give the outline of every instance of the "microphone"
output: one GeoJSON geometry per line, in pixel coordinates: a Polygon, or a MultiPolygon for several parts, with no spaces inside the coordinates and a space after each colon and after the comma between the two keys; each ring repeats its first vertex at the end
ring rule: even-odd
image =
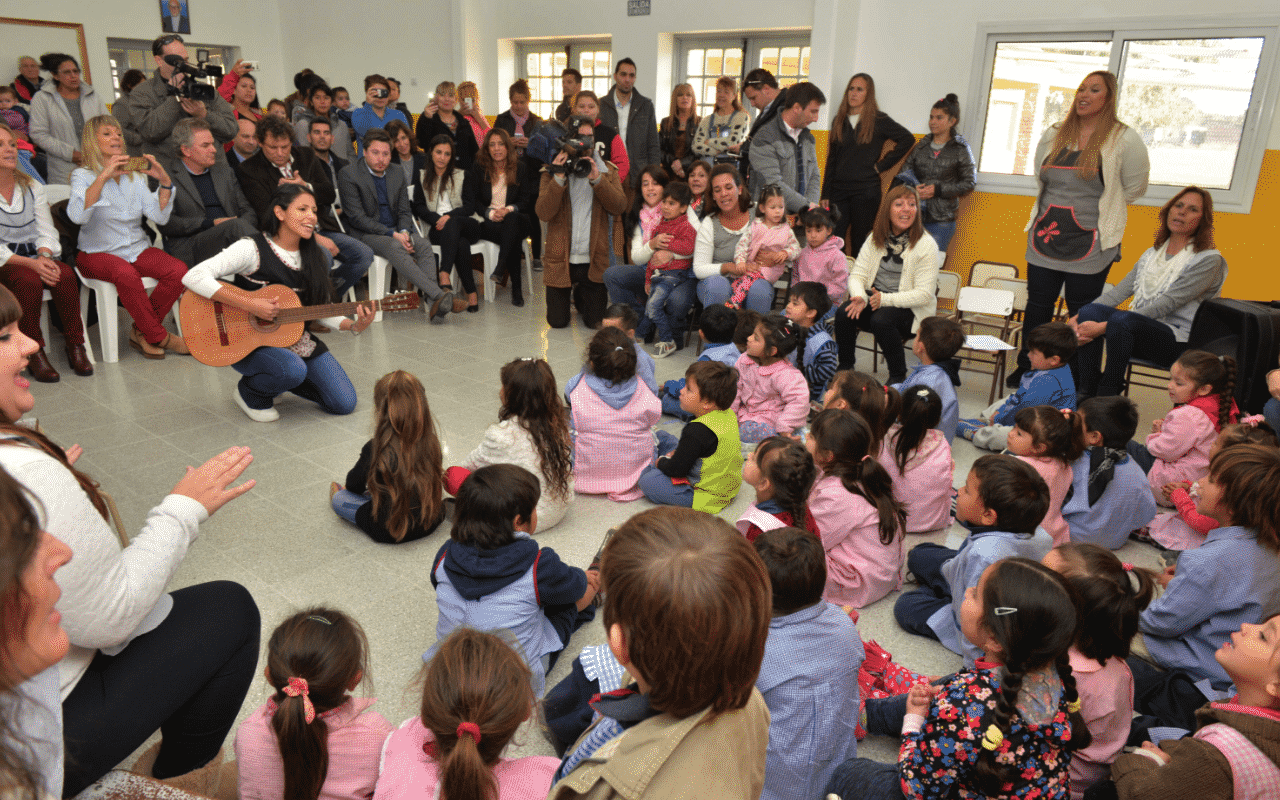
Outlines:
{"type": "Polygon", "coordinates": [[[165,63],[172,67],[178,68],[186,64],[186,59],[182,56],[175,54],[170,54],[163,57],[165,63]]]}

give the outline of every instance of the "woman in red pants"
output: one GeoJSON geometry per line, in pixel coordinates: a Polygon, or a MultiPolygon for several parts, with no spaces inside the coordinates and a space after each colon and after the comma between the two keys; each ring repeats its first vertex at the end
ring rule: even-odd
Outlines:
{"type": "Polygon", "coordinates": [[[0,284],[10,289],[17,298],[23,312],[19,329],[41,347],[30,357],[27,368],[32,377],[39,382],[58,382],[61,376],[47,359],[40,327],[44,289],[48,288],[65,330],[67,359],[73,371],[82,376],[92,375],[93,369],[85,352],[77,283],[71,268],[55,259],[60,253],[60,244],[53,223],[43,187],[17,168],[17,140],[12,129],[0,122],[0,284]]]}
{"type": "Polygon", "coordinates": [[[72,173],[68,217],[81,227],[77,263],[84,277],[112,282],[134,322],[129,338],[131,346],[148,358],[163,359],[166,350],[181,354],[190,353],[181,337],[167,332],[161,322],[183,290],[182,278],[187,269],[184,263],[152,246],[140,223],[144,215],[160,226],[167,222],[173,209],[172,180],[152,155],[145,156],[149,165],[145,170],[129,171],[122,129],[114,117],[101,115],[86,122],[82,139],[83,166],[72,173]],[[159,281],[149,298],[142,282],[144,276],[159,281]],[[160,184],[154,193],[149,189],[147,177],[155,178],[160,184]]]}

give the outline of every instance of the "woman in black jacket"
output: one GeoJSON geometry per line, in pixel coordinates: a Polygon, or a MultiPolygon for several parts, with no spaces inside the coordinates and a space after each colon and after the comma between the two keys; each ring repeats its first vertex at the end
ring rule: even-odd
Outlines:
{"type": "Polygon", "coordinates": [[[910,132],[878,109],[873,78],[864,73],[857,73],[850,79],[831,126],[821,195],[823,207],[836,207],[840,213],[837,235],[844,234],[846,224],[849,232],[844,238],[856,255],[875,222],[881,198],[881,173],[891,167],[909,151],[916,139],[910,132]],[[882,156],[886,142],[893,142],[893,148],[882,156]]]}
{"type": "Polygon", "coordinates": [[[528,215],[532,213],[537,191],[537,187],[506,131],[492,127],[486,134],[475,163],[467,172],[463,187],[463,204],[480,216],[480,237],[499,245],[498,264],[490,278],[503,284],[509,276],[511,281],[513,306],[524,306],[520,268],[521,246],[532,224],[528,215]]]}
{"type": "Polygon", "coordinates": [[[936,241],[940,252],[945,252],[955,231],[959,199],[976,187],[976,168],[971,150],[966,140],[957,133],[960,109],[956,94],[949,94],[932,105],[929,121],[930,134],[923,137],[909,153],[895,181],[916,186],[920,199],[924,227],[936,241]]]}
{"type": "Polygon", "coordinates": [[[445,81],[437,85],[435,94],[417,120],[416,135],[419,147],[426,150],[437,135],[446,134],[453,140],[455,162],[459,169],[466,170],[471,166],[477,154],[478,146],[474,131],[468,120],[456,110],[457,102],[457,90],[453,82],[445,81]]]}

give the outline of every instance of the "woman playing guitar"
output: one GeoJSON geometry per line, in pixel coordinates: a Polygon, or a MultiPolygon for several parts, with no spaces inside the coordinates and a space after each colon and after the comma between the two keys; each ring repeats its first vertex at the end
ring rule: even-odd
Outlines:
{"type": "MultiPolygon", "coordinates": [[[[304,186],[283,182],[273,195],[267,216],[261,223],[264,233],[237,241],[217,255],[193,267],[183,278],[183,284],[195,294],[245,311],[263,320],[274,320],[281,309],[277,301],[247,294],[270,284],[282,284],[297,292],[306,306],[329,303],[333,292],[323,252],[312,236],[318,221],[315,199],[304,186]]],[[[233,392],[234,401],[251,420],[269,423],[280,418],[272,402],[287,390],[314,402],[329,414],[344,415],[353,412],[357,398],[351,381],[323,342],[306,333],[291,348],[261,346],[231,366],[243,376],[233,392]]],[[[372,323],[375,313],[373,305],[361,304],[355,320],[337,316],[322,321],[330,327],[357,335],[372,323]]]]}

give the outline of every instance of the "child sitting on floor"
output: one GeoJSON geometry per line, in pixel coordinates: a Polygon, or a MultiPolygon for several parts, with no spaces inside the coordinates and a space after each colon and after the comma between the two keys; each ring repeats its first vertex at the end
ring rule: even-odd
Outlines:
{"type": "Polygon", "coordinates": [[[958,551],[931,543],[919,544],[908,553],[907,568],[916,578],[921,588],[898,596],[894,609],[895,619],[905,631],[939,640],[946,648],[964,656],[966,665],[972,666],[982,651],[978,644],[965,640],[961,630],[961,606],[968,590],[975,586],[986,568],[1003,558],[1020,557],[1040,561],[1052,547],[1051,537],[1039,526],[1049,505],[1049,490],[1043,479],[1030,465],[1012,456],[991,454],[977,458],[957,496],[956,518],[970,530],[958,551]]]}
{"type": "Polygon", "coordinates": [[[880,453],[880,463],[889,471],[895,498],[903,505],[906,512],[906,533],[916,533],[941,529],[950,526],[950,502],[955,465],[951,449],[941,432],[936,427],[940,418],[942,403],[936,392],[925,386],[915,386],[904,390],[898,421],[890,429],[880,453]]]}
{"type": "Polygon", "coordinates": [[[808,498],[814,483],[816,469],[811,454],[799,440],[774,435],[760,442],[743,465],[743,481],[755,489],[756,501],[739,517],[736,526],[749,541],[754,541],[762,532],[788,526],[802,527],[815,536],[820,535],[817,523],[808,508],[808,498]]]}
{"type": "Polygon", "coordinates": [[[1080,404],[1078,411],[1082,420],[1086,450],[1072,465],[1072,497],[1062,506],[1062,514],[1069,528],[1071,541],[1077,543],[1093,543],[1118,551],[1125,543],[1130,533],[1149,524],[1156,513],[1156,506],[1144,473],[1126,451],[1125,446],[1132,439],[1139,420],[1139,411],[1131,399],[1121,396],[1089,398],[1080,404]]]}
{"type": "Polygon", "coordinates": [[[735,369],[714,361],[696,361],[685,371],[686,384],[681,393],[681,407],[695,418],[683,428],[678,442],[672,434],[662,430],[656,430],[658,457],[653,465],[645,468],[639,479],[639,487],[649,500],[658,504],[683,506],[713,514],[719,512],[733,500],[741,487],[742,463],[737,417],[731,409],[738,391],[738,376],[735,369]]]}
{"type": "Polygon", "coordinates": [[[385,744],[381,770],[373,800],[413,800],[426,797],[492,797],[496,800],[532,800],[545,797],[559,760],[539,755],[507,760],[501,757],[519,727],[537,711],[528,668],[508,642],[494,634],[460,627],[444,640],[429,663],[424,666],[421,679],[421,711],[394,731],[385,744]]]}
{"type": "Polygon", "coordinates": [[[1033,406],[1020,409],[1015,416],[1015,423],[1008,437],[1007,448],[1009,453],[1028,463],[1041,475],[1049,489],[1050,495],[1049,505],[1041,525],[1051,536],[1055,546],[1069,541],[1070,529],[1062,514],[1063,505],[1073,482],[1072,464],[1083,454],[1085,444],[1082,417],[1074,411],[1057,409],[1049,406],[1033,406]]]}
{"type": "Polygon", "coordinates": [[[748,347],[735,365],[739,376],[738,391],[732,407],[737,414],[742,443],[754,443],[776,434],[790,434],[804,425],[809,411],[809,389],[804,375],[786,359],[795,349],[800,337],[800,329],[795,323],[774,313],[762,318],[748,341],[748,347]]]}
{"type": "Polygon", "coordinates": [[[959,418],[959,406],[951,374],[939,364],[954,358],[964,344],[965,335],[960,325],[953,320],[942,317],[930,316],[922,319],[912,350],[921,363],[912,369],[904,380],[892,387],[900,391],[915,385],[924,385],[934,390],[942,400],[942,412],[939,427],[950,445],[955,437],[959,418]]]}
{"type": "MultiPolygon", "coordinates": [[[[739,312],[722,305],[717,304],[704,309],[699,320],[699,337],[705,346],[698,360],[715,360],[733,368],[745,347],[745,335],[741,349],[734,343],[734,336],[737,328],[739,312]]],[[[686,422],[692,418],[680,408],[679,398],[685,382],[680,378],[665,382],[659,394],[664,414],[674,416],[686,422]]]]}
{"type": "Polygon", "coordinates": [[[800,338],[794,361],[808,382],[811,402],[815,404],[821,401],[826,392],[828,383],[836,372],[838,359],[836,342],[827,331],[816,326],[830,308],[830,301],[825,289],[821,284],[814,282],[798,282],[791,287],[785,315],[800,327],[800,338]]]}
{"type": "Polygon", "coordinates": [[[565,391],[570,403],[570,420],[574,438],[574,469],[575,491],[587,494],[607,494],[610,500],[624,503],[644,496],[636,483],[653,456],[653,427],[661,417],[660,401],[637,377],[635,351],[628,336],[616,327],[601,327],[588,344],[586,373],[571,380],[565,391]]]}
{"type": "MultiPolygon", "coordinates": [[[[431,582],[436,591],[438,609],[437,642],[442,641],[456,628],[466,626],[484,630],[502,628],[513,631],[531,671],[534,694],[542,695],[547,673],[575,630],[595,616],[592,601],[599,588],[599,576],[565,564],[551,548],[540,548],[532,538],[537,529],[538,479],[526,469],[512,464],[497,464],[474,471],[460,486],[450,540],[441,547],[432,562],[431,582]]],[[[423,658],[430,661],[431,650],[423,658]]]]}
{"type": "Polygon", "coordinates": [[[897,389],[883,385],[873,376],[853,370],[841,370],[831,379],[821,410],[834,408],[850,410],[862,416],[871,427],[880,462],[888,469],[892,459],[885,456],[884,443],[891,427],[898,418],[901,408],[902,398],[897,389]]]}
{"type": "Polygon", "coordinates": [[[1158,748],[1146,741],[1139,750],[1118,757],[1110,770],[1119,800],[1165,800],[1176,797],[1192,797],[1201,800],[1232,800],[1236,798],[1272,798],[1280,796],[1280,752],[1276,747],[1280,715],[1280,616],[1272,616],[1261,624],[1244,623],[1213,655],[1236,688],[1236,694],[1229,701],[1215,702],[1198,709],[1195,716],[1198,728],[1193,737],[1163,741],[1158,748]]]}
{"type": "Polygon", "coordinates": [[[1022,408],[1039,405],[1045,405],[1063,409],[1076,409],[1077,403],[1075,384],[1068,364],[1077,349],[1076,331],[1064,323],[1050,322],[1036,327],[1027,334],[1027,348],[1031,369],[1024,374],[1016,393],[987,408],[980,418],[960,420],[958,432],[978,447],[999,452],[1005,449],[1007,436],[1014,423],[1014,415],[1022,408]]]}
{"type": "Polygon", "coordinates": [[[624,303],[616,303],[608,306],[601,321],[601,327],[617,327],[630,337],[637,354],[636,374],[656,395],[660,391],[655,377],[656,365],[653,358],[636,339],[639,318],[631,307],[624,303]]]}
{"type": "Polygon", "coordinates": [[[548,799],[561,800],[577,797],[650,797],[757,798],[763,789],[769,734],[769,713],[756,686],[765,649],[770,617],[768,575],[751,545],[722,519],[687,509],[659,508],[639,513],[621,526],[604,547],[601,559],[604,625],[610,649],[635,682],[625,689],[597,697],[591,704],[600,717],[566,753],[548,799]]]}
{"type": "Polygon", "coordinates": [[[836,766],[858,754],[854,727],[859,717],[859,670],[865,655],[859,632],[848,615],[822,599],[828,573],[821,542],[809,533],[790,526],[764,532],[753,543],[767,570],[772,591],[772,614],[763,662],[756,683],[770,711],[769,744],[764,789],[760,800],[782,800],[796,797],[819,798],[836,766]]]}
{"type": "Polygon", "coordinates": [[[266,800],[306,796],[351,800],[371,797],[377,780],[382,743],[393,728],[379,713],[368,710],[375,700],[350,696],[368,673],[368,643],[361,626],[345,614],[330,608],[316,607],[297,612],[280,624],[272,634],[267,647],[266,680],[275,691],[271,698],[240,725],[234,738],[240,797],[266,800]]]}
{"type": "Polygon", "coordinates": [[[829,311],[819,319],[828,320],[845,295],[848,277],[848,261],[843,251],[844,241],[841,237],[833,236],[835,210],[817,207],[801,213],[800,217],[805,229],[806,243],[795,263],[793,281],[798,282],[814,281],[823,284],[831,303],[829,311]]]}
{"type": "Polygon", "coordinates": [[[824,596],[828,601],[860,608],[876,601],[901,586],[905,513],[902,504],[895,499],[889,475],[874,456],[873,433],[864,419],[852,411],[829,409],[817,414],[805,444],[821,472],[810,494],[809,505],[818,527],[828,561],[828,583],[824,596]]]}
{"type": "Polygon", "coordinates": [[[1148,480],[1157,503],[1171,508],[1173,502],[1164,496],[1163,486],[1183,481],[1195,482],[1206,474],[1209,462],[1209,452],[1222,428],[1238,420],[1239,413],[1233,397],[1237,363],[1230,356],[1218,357],[1202,350],[1188,350],[1170,367],[1169,396],[1175,407],[1163,418],[1154,422],[1145,444],[1130,442],[1126,449],[1148,476],[1148,480]]]}

